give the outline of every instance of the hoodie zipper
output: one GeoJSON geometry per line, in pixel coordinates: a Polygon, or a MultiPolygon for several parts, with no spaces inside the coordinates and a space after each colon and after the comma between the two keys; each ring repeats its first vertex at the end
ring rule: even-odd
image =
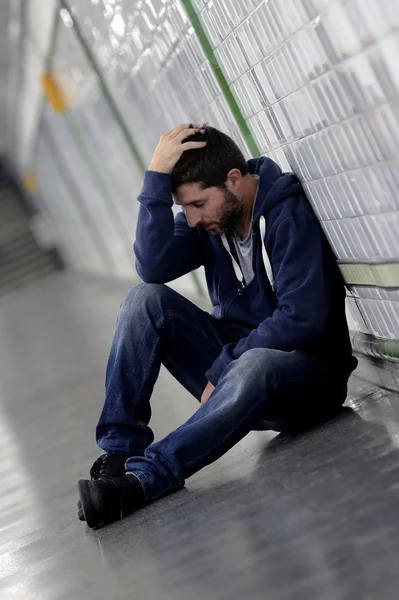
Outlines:
{"type": "Polygon", "coordinates": [[[241,282],[239,282],[239,286],[236,293],[233,296],[227,303],[222,311],[222,318],[225,317],[232,304],[237,298],[238,297],[242,295],[244,290],[246,286],[241,282]]]}
{"type": "MultiPolygon", "coordinates": [[[[242,295],[247,285],[243,283],[244,282],[239,280],[238,279],[239,283],[236,294],[230,299],[224,308],[222,312],[222,317],[225,317],[227,312],[236,298],[242,295]]],[[[251,223],[252,231],[251,236],[252,234],[252,244],[254,250],[255,240],[255,232],[253,228],[253,223],[251,223]]],[[[253,249],[252,266],[255,277],[255,254],[253,249]]]]}
{"type": "MultiPolygon", "coordinates": [[[[222,312],[222,318],[225,317],[232,304],[238,297],[242,295],[246,287],[246,286],[243,282],[238,280],[239,284],[237,290],[237,291],[225,306],[222,312]]],[[[254,275],[255,278],[256,269],[255,262],[255,241],[257,238],[254,228],[252,234],[253,253],[252,264],[254,275]]],[[[262,239],[260,239],[260,243],[262,243],[262,239]]],[[[253,228],[253,223],[252,226],[253,228]]]]}

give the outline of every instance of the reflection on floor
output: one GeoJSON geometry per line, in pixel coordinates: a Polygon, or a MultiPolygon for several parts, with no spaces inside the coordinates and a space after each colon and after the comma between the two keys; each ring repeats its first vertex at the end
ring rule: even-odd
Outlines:
{"type": "MultiPolygon", "coordinates": [[[[297,436],[253,432],[219,461],[188,480],[187,488],[146,508],[127,519],[97,531],[88,530],[76,517],[76,481],[85,474],[98,452],[94,442],[94,426],[102,403],[104,368],[120,303],[127,288],[67,274],[55,276],[37,288],[0,302],[0,450],[1,472],[0,517],[0,599],[117,600],[128,597],[143,600],[264,599],[278,600],[397,599],[399,582],[399,397],[352,379],[348,408],[340,417],[316,430],[297,436]]],[[[157,438],[179,424],[196,409],[196,402],[164,371],[153,400],[154,428],[157,438]]]]}

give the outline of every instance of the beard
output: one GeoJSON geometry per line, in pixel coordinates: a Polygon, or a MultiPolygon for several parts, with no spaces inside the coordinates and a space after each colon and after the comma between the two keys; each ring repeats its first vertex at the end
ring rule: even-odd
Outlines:
{"type": "Polygon", "coordinates": [[[225,233],[236,225],[243,215],[244,205],[242,198],[225,189],[223,190],[224,196],[224,202],[217,214],[217,230],[209,232],[215,235],[219,235],[225,233]]]}

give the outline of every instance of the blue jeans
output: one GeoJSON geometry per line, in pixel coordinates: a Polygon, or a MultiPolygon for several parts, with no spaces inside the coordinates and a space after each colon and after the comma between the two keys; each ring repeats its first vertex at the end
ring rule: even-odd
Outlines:
{"type": "Polygon", "coordinates": [[[106,371],[106,398],[96,431],[98,444],[104,451],[127,456],[126,469],[140,480],[147,500],[153,500],[184,486],[185,479],[221,456],[253,429],[294,430],[309,426],[338,410],[345,400],[347,392],[347,382],[351,369],[329,365],[326,360],[308,356],[298,349],[290,352],[260,348],[250,349],[226,368],[209,398],[184,424],[156,443],[149,423],[151,415],[150,398],[162,364],[199,401],[207,383],[205,374],[219,354],[224,344],[237,341],[249,334],[249,330],[243,326],[214,318],[166,285],[142,283],[130,290],[121,307],[106,371]]]}

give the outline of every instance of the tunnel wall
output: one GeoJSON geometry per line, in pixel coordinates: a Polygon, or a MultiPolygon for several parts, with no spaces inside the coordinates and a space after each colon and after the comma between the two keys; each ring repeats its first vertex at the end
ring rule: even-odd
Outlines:
{"type": "MultiPolygon", "coordinates": [[[[21,168],[32,171],[38,179],[37,203],[52,221],[68,264],[79,270],[124,278],[134,277],[132,245],[137,214],[137,197],[144,172],[160,134],[181,122],[207,122],[230,134],[248,156],[265,155],[297,174],[331,244],[347,286],[347,312],[355,348],[393,362],[399,361],[399,173],[398,162],[399,140],[399,3],[386,0],[255,0],[183,1],[73,0],[55,5],[51,39],[45,52],[42,72],[51,74],[52,81],[62,100],[57,104],[37,80],[36,87],[45,93],[28,153],[21,161],[21,168]]],[[[206,289],[202,272],[171,284],[190,294],[206,289]]]]}

